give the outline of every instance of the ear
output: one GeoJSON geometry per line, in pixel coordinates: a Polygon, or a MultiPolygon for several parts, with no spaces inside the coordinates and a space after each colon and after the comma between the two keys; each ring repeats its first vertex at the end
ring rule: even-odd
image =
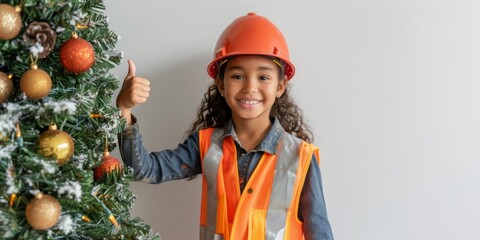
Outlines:
{"type": "Polygon", "coordinates": [[[221,79],[217,76],[215,79],[215,83],[221,95],[224,96],[224,84],[222,79],[221,79]]]}
{"type": "Polygon", "coordinates": [[[277,95],[276,93],[277,98],[281,97],[281,96],[284,92],[286,88],[288,81],[286,75],[282,78],[284,79],[279,80],[279,83],[277,87],[277,95]]]}

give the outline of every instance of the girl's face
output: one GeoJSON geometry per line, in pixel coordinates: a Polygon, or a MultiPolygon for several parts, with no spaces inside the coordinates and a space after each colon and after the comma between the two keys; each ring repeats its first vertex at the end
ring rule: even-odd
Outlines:
{"type": "Polygon", "coordinates": [[[270,110],[275,101],[276,97],[281,96],[285,90],[287,80],[285,76],[279,79],[279,68],[277,64],[272,61],[272,59],[266,57],[245,55],[232,58],[227,61],[223,79],[216,79],[217,86],[232,111],[232,118],[235,122],[249,120],[254,120],[269,121],[270,110]]]}

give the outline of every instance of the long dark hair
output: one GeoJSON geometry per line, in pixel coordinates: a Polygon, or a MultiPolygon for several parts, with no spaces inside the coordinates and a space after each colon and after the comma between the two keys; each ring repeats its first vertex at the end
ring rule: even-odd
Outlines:
{"type": "MultiPolygon", "coordinates": [[[[225,127],[231,121],[231,109],[227,104],[225,98],[220,93],[214,81],[208,88],[197,111],[197,119],[192,124],[190,128],[185,134],[189,134],[199,130],[212,127],[217,128],[225,127]]],[[[290,85],[287,84],[285,91],[280,98],[277,98],[271,109],[270,116],[272,117],[276,117],[285,131],[307,142],[312,143],[313,141],[313,135],[309,127],[304,120],[303,112],[296,104],[289,94],[290,85]]],[[[218,78],[223,80],[226,63],[219,70],[218,78]]],[[[279,79],[283,78],[284,74],[283,67],[279,67],[280,70],[279,79]]]]}

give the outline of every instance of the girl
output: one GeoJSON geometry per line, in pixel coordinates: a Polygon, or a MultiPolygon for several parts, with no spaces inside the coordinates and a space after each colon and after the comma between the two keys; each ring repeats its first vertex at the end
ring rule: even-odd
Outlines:
{"type": "Polygon", "coordinates": [[[223,32],[217,42],[214,53],[214,58],[207,68],[209,75],[215,80],[206,93],[198,111],[198,117],[189,130],[187,139],[175,149],[149,153],[143,145],[138,123],[130,111],[135,105],[146,102],[150,89],[148,80],[135,76],[135,64],[129,60],[129,70],[117,99],[117,104],[127,122],[128,126],[119,138],[120,151],[125,164],[134,168],[134,179],[152,183],[159,183],[170,180],[190,178],[202,173],[203,181],[200,221],[200,239],[310,239],[333,239],[324,201],[319,164],[318,148],[311,144],[312,135],[302,116],[301,112],[288,95],[288,81],[294,76],[295,67],[289,60],[289,53],[285,39],[276,26],[267,19],[254,13],[250,13],[233,21],[223,32]]]}

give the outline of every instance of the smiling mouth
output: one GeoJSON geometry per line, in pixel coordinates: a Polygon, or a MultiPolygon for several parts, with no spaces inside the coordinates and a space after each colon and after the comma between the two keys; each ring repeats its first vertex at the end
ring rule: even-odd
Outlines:
{"type": "Polygon", "coordinates": [[[253,106],[258,104],[262,101],[260,100],[238,100],[239,103],[243,105],[249,106],[253,106]]]}

